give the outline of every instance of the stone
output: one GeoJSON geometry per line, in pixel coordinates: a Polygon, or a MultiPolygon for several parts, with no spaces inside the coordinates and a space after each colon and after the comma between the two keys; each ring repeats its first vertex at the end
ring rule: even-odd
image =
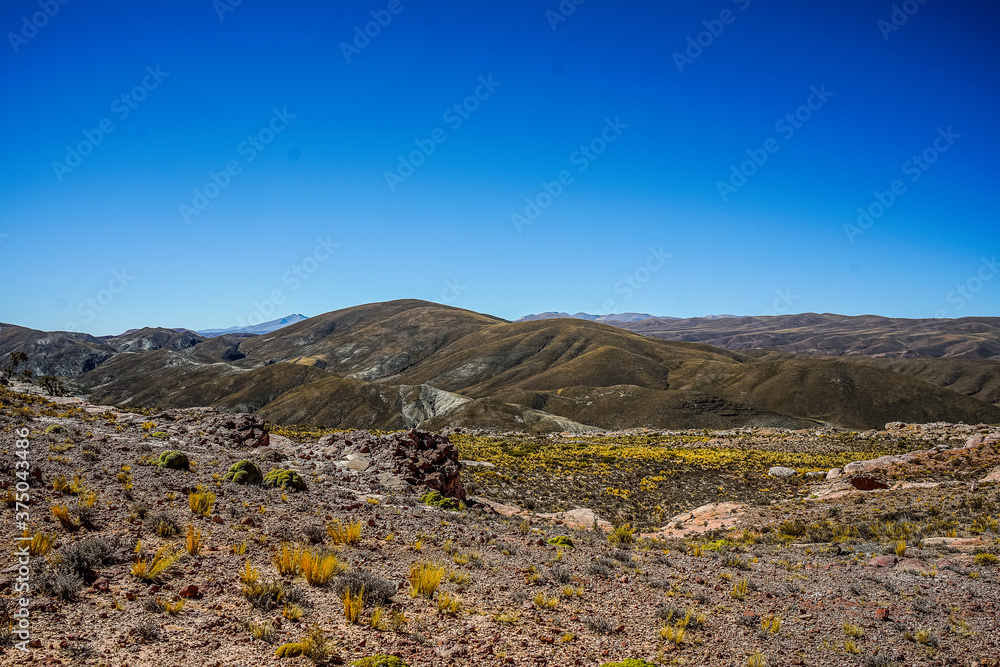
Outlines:
{"type": "Polygon", "coordinates": [[[828,473],[821,471],[811,471],[806,473],[806,478],[811,479],[825,479],[828,473]]]}
{"type": "Polygon", "coordinates": [[[178,594],[183,598],[193,598],[199,596],[199,590],[198,586],[193,584],[189,584],[181,589],[178,594]]]}
{"type": "Polygon", "coordinates": [[[888,489],[888,485],[874,477],[868,476],[854,476],[850,479],[850,483],[857,489],[865,491],[888,489]]]}
{"type": "Polygon", "coordinates": [[[895,555],[880,555],[872,558],[868,565],[871,567],[892,567],[897,563],[898,559],[895,555]]]}
{"type": "Polygon", "coordinates": [[[839,478],[843,472],[841,468],[835,468],[828,471],[826,475],[826,480],[830,481],[839,478]]]}
{"type": "Polygon", "coordinates": [[[889,609],[886,607],[881,607],[876,610],[875,615],[877,620],[885,622],[890,620],[889,615],[889,609]]]}
{"type": "Polygon", "coordinates": [[[796,475],[796,471],[790,468],[779,466],[774,466],[768,470],[768,474],[774,477],[783,478],[787,478],[796,475]]]}

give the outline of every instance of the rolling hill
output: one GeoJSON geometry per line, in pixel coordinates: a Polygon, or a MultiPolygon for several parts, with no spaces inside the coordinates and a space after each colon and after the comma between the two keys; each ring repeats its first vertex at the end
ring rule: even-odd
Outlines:
{"type": "Polygon", "coordinates": [[[72,381],[88,390],[92,402],[163,407],[211,406],[234,411],[253,411],[274,422],[324,426],[393,429],[417,426],[440,428],[447,425],[508,430],[582,430],[589,427],[730,428],[747,425],[798,428],[825,424],[858,429],[879,427],[890,421],[1000,422],[1000,408],[989,399],[997,396],[999,362],[977,359],[897,359],[727,350],[700,342],[667,341],[595,321],[559,318],[512,322],[484,314],[416,300],[400,300],[348,308],[312,317],[259,336],[224,335],[210,339],[188,331],[143,328],[118,337],[97,339],[84,334],[46,333],[5,325],[0,329],[0,355],[17,348],[40,357],[33,362],[62,368],[72,381]],[[966,364],[946,371],[936,362],[966,364]]]}

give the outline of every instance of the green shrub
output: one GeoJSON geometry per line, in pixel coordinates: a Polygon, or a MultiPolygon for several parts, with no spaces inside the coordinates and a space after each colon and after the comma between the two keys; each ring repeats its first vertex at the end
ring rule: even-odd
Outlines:
{"type": "Polygon", "coordinates": [[[156,462],[156,465],[167,468],[176,469],[183,469],[188,470],[190,465],[187,455],[177,450],[169,450],[161,453],[156,462]]]}
{"type": "Polygon", "coordinates": [[[362,658],[351,662],[350,665],[357,667],[409,667],[407,663],[400,658],[392,655],[379,654],[362,658]]]}
{"type": "Polygon", "coordinates": [[[167,433],[162,431],[158,431],[150,434],[150,438],[151,437],[159,439],[166,439],[169,437],[167,433]]]}
{"type": "Polygon", "coordinates": [[[59,434],[65,431],[64,427],[58,424],[52,424],[45,428],[45,434],[59,434]]]}
{"type": "Polygon", "coordinates": [[[984,552],[983,553],[979,553],[974,556],[974,561],[977,565],[986,566],[993,565],[997,563],[1000,559],[996,556],[990,553],[984,552]]]}
{"type": "Polygon", "coordinates": [[[610,663],[604,663],[599,667],[656,667],[654,664],[642,659],[634,659],[630,658],[620,662],[610,663]]]}
{"type": "Polygon", "coordinates": [[[561,547],[565,547],[574,548],[574,544],[572,539],[568,536],[561,535],[549,539],[547,542],[550,545],[561,547]]]}
{"type": "Polygon", "coordinates": [[[278,658],[291,657],[300,657],[303,653],[304,647],[301,642],[291,642],[282,645],[277,648],[275,654],[278,658]]]}
{"type": "Polygon", "coordinates": [[[229,481],[243,485],[257,485],[262,482],[263,476],[259,468],[252,462],[248,460],[241,460],[230,467],[224,478],[229,481]]]}
{"type": "Polygon", "coordinates": [[[442,496],[438,491],[430,491],[419,498],[424,504],[441,508],[447,510],[457,510],[458,507],[454,500],[450,498],[442,496]]]}
{"type": "Polygon", "coordinates": [[[303,491],[307,488],[305,482],[297,472],[289,469],[277,469],[272,470],[264,476],[264,484],[269,487],[276,487],[285,490],[290,489],[298,491],[303,491]]]}

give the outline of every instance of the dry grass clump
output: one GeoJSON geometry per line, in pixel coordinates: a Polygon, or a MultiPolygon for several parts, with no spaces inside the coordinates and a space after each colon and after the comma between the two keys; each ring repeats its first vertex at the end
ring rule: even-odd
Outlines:
{"type": "Polygon", "coordinates": [[[445,568],[429,563],[425,563],[419,565],[415,564],[411,567],[409,581],[411,586],[410,593],[410,597],[423,597],[428,599],[432,599],[445,573],[445,568]]]}
{"type": "Polygon", "coordinates": [[[179,555],[175,553],[169,545],[162,545],[152,557],[138,556],[131,569],[131,573],[134,578],[147,583],[160,580],[179,559],[179,555]]]}
{"type": "Polygon", "coordinates": [[[362,525],[360,521],[352,521],[345,525],[338,519],[327,526],[326,530],[331,541],[335,544],[356,544],[360,539],[362,529],[362,525]]]}

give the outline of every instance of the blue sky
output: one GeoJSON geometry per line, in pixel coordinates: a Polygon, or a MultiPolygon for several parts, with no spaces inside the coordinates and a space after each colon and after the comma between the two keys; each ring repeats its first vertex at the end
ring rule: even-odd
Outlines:
{"type": "Polygon", "coordinates": [[[990,2],[917,1],[893,2],[767,2],[760,0],[692,2],[527,1],[480,3],[410,0],[338,3],[186,0],[100,3],[12,0],[0,8],[0,57],[6,133],[0,165],[0,256],[9,284],[0,303],[0,320],[46,330],[71,329],[102,335],[138,326],[224,327],[298,312],[311,315],[371,301],[418,297],[511,318],[546,310],[602,312],[639,311],[678,316],[816,311],[910,317],[996,315],[1000,306],[995,197],[1000,7],[990,2]]]}

